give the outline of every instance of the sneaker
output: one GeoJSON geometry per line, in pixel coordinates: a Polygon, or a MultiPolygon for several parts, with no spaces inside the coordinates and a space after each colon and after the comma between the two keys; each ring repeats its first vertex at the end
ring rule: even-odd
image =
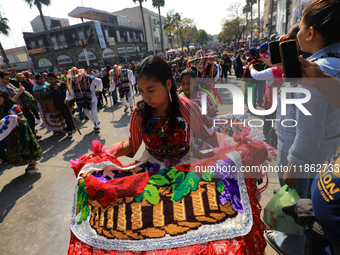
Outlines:
{"type": "Polygon", "coordinates": [[[69,135],[66,137],[71,138],[73,137],[73,135],[72,131],[69,131],[68,134],[69,135]]]}
{"type": "Polygon", "coordinates": [[[127,111],[129,107],[127,106],[125,106],[124,112],[126,112],[127,111]]]}
{"type": "Polygon", "coordinates": [[[285,254],[276,243],[274,238],[276,234],[277,233],[273,233],[275,232],[269,230],[269,231],[266,232],[264,236],[265,238],[265,239],[270,246],[280,255],[285,255],[285,254]]]}
{"type": "Polygon", "coordinates": [[[35,135],[36,139],[39,140],[43,137],[39,135],[35,135]]]}
{"type": "Polygon", "coordinates": [[[130,108],[131,112],[132,114],[133,112],[133,108],[130,108]]]}
{"type": "Polygon", "coordinates": [[[98,127],[94,127],[95,132],[96,131],[99,131],[101,129],[98,127]]]}
{"type": "Polygon", "coordinates": [[[40,119],[36,119],[35,125],[36,123],[36,125],[40,124],[40,119]]]}

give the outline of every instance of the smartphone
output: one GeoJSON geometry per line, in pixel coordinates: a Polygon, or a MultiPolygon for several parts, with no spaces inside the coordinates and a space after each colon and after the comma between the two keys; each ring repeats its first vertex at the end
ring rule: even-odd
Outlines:
{"type": "Polygon", "coordinates": [[[298,60],[298,52],[295,39],[290,41],[287,41],[280,43],[279,47],[281,59],[281,61],[283,65],[283,70],[286,78],[301,78],[302,74],[301,73],[300,64],[298,60]]]}
{"type": "Polygon", "coordinates": [[[259,58],[258,57],[260,56],[260,52],[259,49],[255,49],[255,57],[259,58]]]}
{"type": "Polygon", "coordinates": [[[273,64],[277,64],[281,63],[281,59],[279,47],[280,42],[278,41],[272,41],[274,42],[269,42],[269,48],[271,60],[272,65],[273,64]]]}

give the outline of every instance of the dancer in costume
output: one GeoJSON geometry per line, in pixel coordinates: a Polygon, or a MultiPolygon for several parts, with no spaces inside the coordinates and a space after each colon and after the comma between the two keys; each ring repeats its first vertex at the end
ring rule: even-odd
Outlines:
{"type": "Polygon", "coordinates": [[[70,100],[74,99],[80,111],[82,108],[85,114],[92,122],[96,131],[99,130],[99,122],[97,114],[97,105],[96,90],[102,89],[102,85],[101,80],[92,84],[95,86],[91,86],[94,79],[98,79],[92,76],[88,76],[85,70],[82,69],[78,70],[75,66],[69,70],[68,79],[68,89],[66,93],[66,102],[70,101],[70,100]]]}
{"type": "Polygon", "coordinates": [[[247,138],[249,131],[234,139],[240,143],[229,146],[225,144],[215,151],[208,154],[199,153],[194,156],[190,150],[190,135],[193,131],[198,137],[208,140],[212,143],[217,140],[215,133],[209,134],[205,131],[202,124],[203,120],[197,105],[184,97],[177,95],[170,68],[162,57],[154,55],[143,60],[136,70],[137,81],[143,100],[138,103],[131,117],[129,141],[113,145],[107,153],[98,141],[93,141],[93,153],[81,157],[71,163],[77,177],[77,188],[71,223],[71,238],[68,254],[141,254],[170,254],[263,254],[265,247],[263,232],[265,228],[260,219],[260,208],[255,193],[256,187],[253,178],[245,178],[241,172],[208,172],[198,170],[203,166],[238,169],[242,166],[259,165],[267,158],[268,152],[264,144],[247,138]],[[130,165],[124,166],[115,158],[123,155],[134,156],[140,146],[143,140],[146,148],[141,159],[130,165]],[[140,173],[129,175],[129,170],[140,173]]]}
{"type": "Polygon", "coordinates": [[[53,73],[48,73],[47,76],[47,80],[50,85],[47,88],[45,95],[46,99],[52,99],[56,108],[61,114],[65,120],[67,126],[66,130],[68,133],[68,138],[72,138],[73,131],[75,130],[74,124],[73,122],[71,113],[68,106],[63,102],[65,102],[67,87],[66,83],[63,82],[59,83],[58,81],[58,77],[53,73]]]}
{"type": "Polygon", "coordinates": [[[0,117],[1,121],[0,126],[0,138],[7,152],[7,163],[16,166],[28,165],[25,171],[25,175],[33,175],[38,169],[37,163],[43,155],[43,153],[33,133],[28,125],[26,120],[19,106],[15,104],[9,97],[9,95],[5,90],[0,90],[0,117]],[[15,124],[17,120],[18,125],[15,124]]]}
{"type": "Polygon", "coordinates": [[[103,89],[103,87],[102,80],[93,76],[87,76],[87,80],[92,94],[91,99],[91,116],[90,120],[94,123],[95,127],[94,128],[95,130],[99,130],[99,126],[100,122],[98,117],[97,110],[98,101],[97,97],[98,93],[102,91],[103,89]]]}
{"type": "Polygon", "coordinates": [[[49,131],[53,131],[54,136],[62,133],[63,129],[67,127],[66,123],[64,119],[60,113],[56,108],[54,104],[53,99],[48,99],[45,97],[46,89],[49,85],[45,82],[45,78],[41,75],[39,74],[35,76],[36,80],[36,83],[33,88],[33,91],[34,95],[38,101],[39,102],[38,107],[40,111],[43,120],[44,126],[49,131]]]}
{"type": "Polygon", "coordinates": [[[126,112],[130,106],[131,114],[133,110],[133,109],[132,86],[134,77],[133,71],[126,68],[123,68],[119,66],[117,69],[116,78],[115,76],[116,81],[115,82],[119,92],[120,99],[124,106],[124,112],[126,112]]]}

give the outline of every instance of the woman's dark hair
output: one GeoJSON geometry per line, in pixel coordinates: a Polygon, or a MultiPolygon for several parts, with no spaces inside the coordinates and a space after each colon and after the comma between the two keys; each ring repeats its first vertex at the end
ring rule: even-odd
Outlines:
{"type": "Polygon", "coordinates": [[[182,71],[180,75],[180,82],[181,82],[184,76],[189,75],[193,77],[191,78],[196,78],[196,76],[195,72],[191,69],[186,69],[182,71]]]}
{"type": "Polygon", "coordinates": [[[14,103],[10,98],[8,92],[4,90],[0,90],[0,97],[3,97],[4,99],[4,106],[3,104],[4,110],[3,112],[4,114],[5,115],[0,117],[5,117],[8,113],[10,109],[13,105],[14,103]]]}
{"type": "Polygon", "coordinates": [[[49,72],[46,77],[50,77],[58,79],[56,78],[58,78],[55,73],[51,72],[49,72]]]}
{"type": "Polygon", "coordinates": [[[340,23],[340,3],[337,2],[337,0],[318,0],[313,2],[308,6],[303,14],[303,21],[306,25],[307,28],[312,27],[324,38],[326,42],[326,46],[330,45],[334,43],[340,42],[340,34],[338,31],[338,27],[340,23]]]}
{"type": "MultiPolygon", "coordinates": [[[[173,82],[173,78],[170,66],[166,62],[163,57],[156,55],[152,55],[142,60],[142,62],[137,66],[136,71],[136,79],[138,85],[138,79],[142,77],[158,82],[159,82],[166,87],[166,81],[170,79],[172,84],[170,91],[171,96],[172,100],[169,111],[167,112],[167,116],[169,116],[169,127],[171,131],[177,123],[177,117],[180,113],[177,90],[176,86],[173,82]]],[[[141,114],[143,118],[141,125],[142,128],[146,126],[149,120],[152,116],[153,108],[146,104],[144,100],[137,102],[137,112],[141,114]]]]}
{"type": "Polygon", "coordinates": [[[35,79],[36,81],[40,78],[44,76],[40,74],[36,74],[38,75],[35,75],[35,79]]]}
{"type": "Polygon", "coordinates": [[[283,40],[287,41],[290,40],[295,39],[299,31],[299,26],[300,22],[297,23],[292,26],[291,27],[287,33],[287,37],[283,40]]]}
{"type": "Polygon", "coordinates": [[[0,78],[2,78],[2,79],[6,76],[11,74],[5,70],[0,70],[0,78]]]}

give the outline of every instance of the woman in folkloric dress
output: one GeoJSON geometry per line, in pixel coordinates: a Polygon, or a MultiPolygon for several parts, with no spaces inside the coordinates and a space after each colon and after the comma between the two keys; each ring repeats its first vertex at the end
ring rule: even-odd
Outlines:
{"type": "Polygon", "coordinates": [[[249,131],[234,139],[240,142],[234,145],[225,144],[215,132],[209,133],[203,126],[203,117],[196,104],[184,97],[177,95],[170,67],[162,57],[154,55],[143,60],[137,68],[136,75],[138,87],[143,98],[137,105],[131,117],[129,141],[114,144],[107,152],[98,141],[93,141],[93,153],[81,157],[71,163],[77,177],[77,188],[71,223],[71,238],[68,254],[139,254],[143,250],[147,254],[167,254],[171,253],[184,254],[263,254],[265,247],[263,234],[265,227],[259,218],[260,208],[256,196],[256,186],[253,178],[245,178],[238,171],[208,172],[199,169],[210,166],[219,169],[238,169],[243,165],[259,165],[269,156],[266,147],[262,142],[248,139],[249,131]],[[222,146],[205,154],[201,152],[193,153],[190,147],[191,133],[209,142],[214,147],[222,146]],[[143,141],[146,149],[140,159],[125,167],[116,158],[124,155],[133,157],[136,153],[143,141]]]}
{"type": "Polygon", "coordinates": [[[36,83],[33,88],[33,92],[39,103],[38,105],[42,118],[44,126],[48,131],[53,131],[53,134],[56,135],[60,134],[63,130],[63,129],[67,127],[66,123],[64,119],[60,113],[56,108],[52,99],[46,99],[44,96],[46,92],[46,89],[48,85],[45,81],[44,77],[42,75],[38,74],[37,76],[36,74],[36,83]]]}

